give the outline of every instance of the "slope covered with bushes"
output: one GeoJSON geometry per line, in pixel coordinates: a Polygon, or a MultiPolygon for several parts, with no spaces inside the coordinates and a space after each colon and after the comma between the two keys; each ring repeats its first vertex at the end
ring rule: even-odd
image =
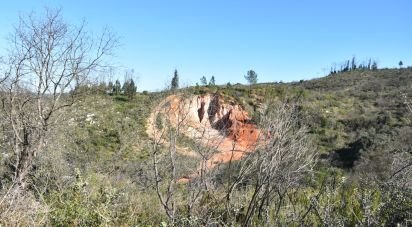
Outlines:
{"type": "MultiPolygon", "coordinates": [[[[218,150],[184,133],[180,134],[165,115],[158,115],[155,120],[156,127],[163,129],[167,136],[165,140],[157,143],[147,133],[148,119],[158,105],[171,91],[138,94],[132,99],[122,95],[107,95],[93,91],[69,109],[59,112],[64,121],[50,138],[44,152],[38,154],[30,178],[30,187],[14,201],[4,200],[0,202],[0,223],[8,224],[95,225],[205,225],[209,224],[252,225],[270,224],[275,225],[356,225],[392,224],[404,222],[412,210],[411,181],[412,116],[405,103],[412,94],[412,69],[384,69],[374,71],[360,70],[339,73],[317,79],[292,83],[273,83],[252,85],[204,86],[191,87],[173,91],[190,95],[213,94],[218,93],[226,102],[239,105],[248,112],[252,123],[263,129],[275,122],[274,127],[282,125],[285,121],[275,121],[280,116],[294,124],[283,124],[286,141],[277,140],[275,136],[266,138],[273,146],[265,145],[261,150],[246,156],[241,160],[224,163],[197,175],[191,181],[184,183],[175,182],[179,177],[191,175],[208,153],[218,150]],[[294,166],[295,161],[309,163],[303,168],[294,166]],[[298,157],[289,155],[296,151],[307,152],[298,157]],[[276,154],[284,154],[285,161],[276,159],[276,154]],[[309,164],[316,152],[317,158],[313,164],[309,164]],[[275,145],[280,153],[272,153],[275,145]],[[206,155],[187,155],[193,152],[206,155]],[[171,148],[178,149],[174,154],[171,148]]],[[[11,185],[12,163],[13,155],[1,152],[1,198],[5,198],[11,185]]]]}

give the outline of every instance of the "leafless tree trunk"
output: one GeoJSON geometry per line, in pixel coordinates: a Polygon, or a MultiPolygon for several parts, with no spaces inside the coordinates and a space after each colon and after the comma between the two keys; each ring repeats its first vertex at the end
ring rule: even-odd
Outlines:
{"type": "MultiPolygon", "coordinates": [[[[306,174],[310,173],[316,162],[316,154],[311,144],[306,128],[300,125],[296,106],[292,104],[280,103],[282,104],[272,105],[262,114],[260,125],[261,133],[260,144],[254,153],[250,153],[243,161],[237,175],[229,186],[226,195],[226,206],[227,212],[233,211],[231,198],[234,191],[239,190],[238,185],[242,182],[247,181],[251,188],[252,194],[244,208],[243,216],[241,221],[243,226],[250,226],[252,218],[256,215],[261,219],[269,221],[269,209],[274,208],[275,212],[271,214],[271,220],[277,220],[283,199],[285,199],[287,191],[295,187],[299,184],[299,180],[306,174]]],[[[229,213],[229,217],[233,214],[229,213]]]]}
{"type": "Polygon", "coordinates": [[[152,151],[153,167],[155,178],[155,186],[158,197],[168,217],[173,222],[175,218],[176,206],[175,197],[175,193],[177,181],[176,168],[176,155],[177,137],[179,136],[181,128],[184,126],[188,113],[188,109],[187,104],[184,100],[180,101],[181,97],[175,97],[179,99],[176,103],[171,100],[165,100],[165,102],[161,103],[159,109],[155,110],[154,115],[154,120],[152,123],[152,151]],[[169,165],[169,167],[166,174],[162,174],[159,168],[159,164],[160,160],[166,158],[169,165]],[[167,156],[162,151],[162,147],[166,145],[167,151],[167,156]]]}
{"type": "Polygon", "coordinates": [[[194,143],[190,152],[193,155],[201,159],[198,169],[193,169],[193,173],[186,178],[182,178],[176,174],[177,170],[184,167],[176,165],[176,154],[179,149],[183,149],[176,144],[179,137],[184,135],[183,130],[187,130],[187,123],[193,119],[188,119],[190,114],[191,108],[196,103],[192,103],[192,95],[181,92],[176,94],[166,97],[152,113],[150,125],[152,141],[152,159],[155,181],[155,188],[158,198],[171,222],[178,221],[178,218],[200,218],[206,223],[210,213],[207,207],[198,207],[199,199],[203,196],[203,192],[212,190],[211,174],[209,170],[210,166],[210,159],[225,136],[218,138],[208,138],[208,135],[203,134],[200,138],[192,138],[194,143]],[[177,205],[176,199],[179,193],[186,193],[180,197],[180,206],[188,209],[183,213],[176,213],[177,205]],[[179,183],[179,189],[177,189],[179,183]]]}
{"type": "Polygon", "coordinates": [[[103,59],[110,54],[117,42],[116,37],[107,30],[103,31],[102,35],[96,38],[91,37],[85,30],[84,23],[77,28],[64,22],[59,10],[46,10],[44,17],[36,17],[32,14],[20,18],[19,24],[10,38],[10,50],[2,73],[3,81],[0,86],[2,121],[6,122],[7,128],[6,134],[12,151],[15,155],[13,179],[19,187],[25,188],[27,181],[27,177],[30,172],[37,154],[42,151],[48,140],[48,135],[53,132],[53,125],[60,124],[58,112],[62,109],[70,106],[77,100],[83,80],[93,71],[104,65],[103,59]]]}

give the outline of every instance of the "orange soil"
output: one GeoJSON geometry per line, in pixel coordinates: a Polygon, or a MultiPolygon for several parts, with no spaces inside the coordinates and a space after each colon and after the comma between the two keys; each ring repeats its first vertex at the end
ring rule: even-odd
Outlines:
{"type": "MultiPolygon", "coordinates": [[[[206,146],[214,148],[218,151],[210,155],[205,163],[206,169],[211,169],[222,163],[242,159],[245,154],[249,152],[253,152],[257,143],[259,137],[260,131],[255,125],[249,123],[250,119],[247,112],[243,110],[240,106],[226,103],[221,99],[218,94],[194,97],[184,100],[180,97],[175,95],[167,97],[153,112],[162,112],[162,107],[168,103],[170,106],[169,111],[164,111],[164,114],[168,114],[172,124],[176,125],[181,121],[182,132],[193,139],[198,140],[206,146]],[[181,115],[187,116],[182,122],[181,115]]],[[[155,113],[152,113],[148,123],[149,126],[147,132],[152,137],[156,136],[154,126],[155,113]]],[[[180,179],[179,182],[186,182],[197,175],[196,173],[191,176],[180,179]]],[[[194,151],[189,155],[196,155],[194,151]]],[[[196,172],[200,171],[200,166],[199,168],[196,172]]]]}

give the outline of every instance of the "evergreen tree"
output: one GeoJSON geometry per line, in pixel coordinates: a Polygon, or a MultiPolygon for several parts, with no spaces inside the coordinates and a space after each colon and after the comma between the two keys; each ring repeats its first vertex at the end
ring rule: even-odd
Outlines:
{"type": "Polygon", "coordinates": [[[251,87],[252,85],[257,83],[257,76],[258,76],[254,70],[250,70],[246,73],[248,74],[243,77],[248,81],[249,85],[249,94],[251,94],[251,87]]]}
{"type": "Polygon", "coordinates": [[[209,81],[209,86],[215,86],[215,78],[213,75],[209,81]]]}
{"type": "Polygon", "coordinates": [[[243,77],[248,81],[248,82],[250,85],[258,83],[257,82],[257,77],[258,75],[256,74],[254,70],[250,70],[246,73],[248,74],[243,77]]]}
{"type": "Polygon", "coordinates": [[[397,64],[399,64],[399,68],[402,68],[403,64],[403,62],[401,61],[397,64]]]}
{"type": "Polygon", "coordinates": [[[114,85],[112,81],[111,80],[108,84],[108,88],[107,89],[110,94],[112,94],[114,91],[114,85]]]}
{"type": "Polygon", "coordinates": [[[345,64],[344,62],[343,70],[340,71],[347,72],[350,70],[350,60],[347,60],[345,64]]]}
{"type": "Polygon", "coordinates": [[[352,72],[354,70],[356,70],[357,66],[356,65],[356,61],[355,57],[353,57],[351,63],[351,68],[352,72]]]}
{"type": "Polygon", "coordinates": [[[171,82],[171,90],[175,90],[179,88],[179,80],[177,68],[174,73],[174,75],[171,82]]]}
{"type": "Polygon", "coordinates": [[[115,95],[119,95],[121,90],[121,85],[119,81],[117,80],[116,79],[115,84],[113,88],[113,93],[114,91],[115,95]]]}
{"type": "Polygon", "coordinates": [[[204,76],[200,78],[201,85],[206,86],[207,84],[207,80],[205,76],[204,76]]]}
{"type": "Polygon", "coordinates": [[[125,80],[125,82],[124,82],[122,87],[121,90],[122,92],[123,90],[123,94],[126,94],[126,92],[129,86],[130,80],[125,80]]]}
{"type": "Polygon", "coordinates": [[[371,68],[371,70],[377,70],[378,68],[377,62],[375,61],[373,61],[371,68]]]}
{"type": "Polygon", "coordinates": [[[133,79],[129,79],[131,80],[126,81],[124,85],[124,90],[125,94],[129,99],[133,99],[134,95],[135,95],[137,88],[135,84],[133,79]]]}

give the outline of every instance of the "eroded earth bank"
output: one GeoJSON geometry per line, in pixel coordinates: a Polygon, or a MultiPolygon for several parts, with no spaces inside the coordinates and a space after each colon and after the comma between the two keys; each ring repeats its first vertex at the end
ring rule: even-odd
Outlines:
{"type": "Polygon", "coordinates": [[[201,144],[203,149],[190,150],[186,147],[177,147],[176,151],[182,154],[192,156],[198,156],[202,158],[203,162],[199,164],[199,169],[205,167],[210,170],[219,164],[241,159],[247,152],[253,152],[257,143],[259,137],[260,131],[252,122],[248,114],[240,105],[225,101],[219,94],[207,94],[205,95],[194,95],[190,96],[176,95],[172,95],[165,98],[154,110],[148,120],[147,134],[156,141],[163,144],[169,144],[168,136],[165,132],[165,127],[159,127],[159,122],[162,122],[188,137],[194,141],[201,144]]]}

